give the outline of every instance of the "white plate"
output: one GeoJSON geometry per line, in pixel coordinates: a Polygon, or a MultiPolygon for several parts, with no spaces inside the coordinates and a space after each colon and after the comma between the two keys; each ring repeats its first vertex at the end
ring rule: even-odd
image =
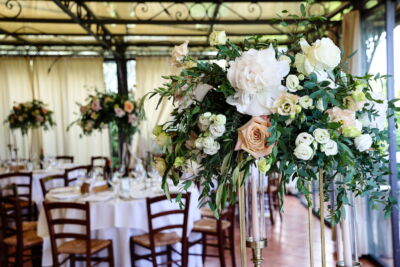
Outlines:
{"type": "Polygon", "coordinates": [[[81,194],[77,192],[68,192],[66,193],[50,194],[50,197],[54,199],[61,200],[72,200],[77,199],[81,197],[81,194]]]}
{"type": "Polygon", "coordinates": [[[59,187],[57,188],[51,189],[49,192],[54,195],[55,194],[72,193],[76,191],[76,188],[74,187],[59,187]]]}

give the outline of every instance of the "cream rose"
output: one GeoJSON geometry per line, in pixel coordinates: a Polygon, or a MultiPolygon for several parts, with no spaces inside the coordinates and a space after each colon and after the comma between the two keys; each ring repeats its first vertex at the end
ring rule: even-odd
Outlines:
{"type": "Polygon", "coordinates": [[[354,142],[357,150],[358,150],[361,152],[363,152],[371,148],[372,144],[372,139],[371,135],[367,134],[362,134],[354,139],[354,142]]]}
{"type": "Polygon", "coordinates": [[[314,137],[310,134],[306,132],[301,132],[296,138],[295,143],[297,147],[299,144],[303,144],[310,145],[313,143],[314,139],[314,137]]]}
{"type": "Polygon", "coordinates": [[[266,139],[271,135],[268,131],[268,127],[270,126],[269,118],[265,116],[260,117],[254,117],[248,122],[243,126],[238,129],[238,140],[235,147],[235,150],[244,150],[250,154],[255,158],[259,158],[268,155],[272,152],[273,145],[268,145],[266,139]]]}
{"type": "Polygon", "coordinates": [[[299,159],[304,160],[309,160],[313,158],[314,152],[312,148],[309,145],[302,143],[297,146],[296,147],[294,151],[294,155],[299,159]]]}
{"type": "Polygon", "coordinates": [[[300,106],[305,109],[312,109],[314,107],[313,104],[313,99],[312,99],[307,95],[300,97],[298,101],[300,106]]]}
{"type": "Polygon", "coordinates": [[[326,143],[321,145],[321,151],[325,153],[326,156],[333,156],[337,154],[338,152],[338,147],[336,142],[332,140],[330,140],[326,143]]]}
{"type": "Polygon", "coordinates": [[[227,39],[225,31],[214,31],[210,34],[209,39],[211,47],[212,46],[221,45],[225,45],[227,39]]]}
{"type": "Polygon", "coordinates": [[[296,108],[299,97],[299,96],[285,92],[284,92],[279,95],[279,96],[275,101],[272,109],[272,112],[277,113],[283,116],[288,116],[292,115],[292,116],[296,114],[297,108],[296,108]]]}
{"type": "Polygon", "coordinates": [[[289,73],[290,69],[288,62],[284,60],[278,61],[275,57],[275,50],[272,47],[262,50],[251,49],[242,53],[242,55],[229,63],[230,66],[227,73],[227,78],[236,92],[233,96],[228,97],[227,103],[236,107],[238,112],[253,116],[267,115],[272,114],[270,110],[275,100],[281,92],[285,91],[285,87],[281,84],[284,77],[289,73]]]}
{"type": "Polygon", "coordinates": [[[181,67],[182,66],[182,62],[185,56],[187,56],[189,51],[188,49],[188,45],[189,41],[187,39],[184,43],[178,46],[175,46],[173,50],[171,55],[173,64],[177,67],[181,67]]]}
{"type": "Polygon", "coordinates": [[[323,144],[327,143],[330,139],[330,135],[327,129],[324,129],[318,128],[313,131],[313,135],[315,139],[318,143],[323,144]]]}
{"type": "Polygon", "coordinates": [[[286,86],[288,90],[288,91],[292,92],[296,92],[297,91],[300,84],[298,77],[295,75],[291,74],[287,76],[286,81],[286,86]]]}

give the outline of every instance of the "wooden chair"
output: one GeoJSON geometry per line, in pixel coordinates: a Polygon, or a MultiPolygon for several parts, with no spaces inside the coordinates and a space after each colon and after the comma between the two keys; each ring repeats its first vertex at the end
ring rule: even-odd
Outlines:
{"type": "Polygon", "coordinates": [[[55,180],[59,180],[61,185],[63,186],[67,186],[67,180],[65,176],[66,175],[62,175],[56,174],[58,175],[51,175],[40,179],[40,183],[42,191],[44,197],[45,199],[46,195],[50,190],[50,189],[55,188],[55,186],[54,186],[51,188],[47,185],[51,182],[54,182],[55,180]]]}
{"type": "Polygon", "coordinates": [[[106,162],[108,159],[108,157],[102,156],[94,156],[96,157],[91,157],[91,165],[92,167],[96,166],[99,167],[104,167],[106,166],[106,162]],[[95,165],[96,161],[97,162],[100,161],[104,164],[99,164],[95,165]]]}
{"type": "Polygon", "coordinates": [[[31,172],[16,172],[12,173],[0,174],[0,180],[8,180],[4,183],[0,183],[1,184],[15,184],[17,188],[19,194],[18,195],[21,201],[19,203],[22,210],[22,216],[23,220],[30,221],[34,219],[37,212],[35,212],[36,206],[34,202],[33,204],[32,197],[32,182],[33,180],[31,172]]]}
{"type": "Polygon", "coordinates": [[[74,156],[56,156],[56,160],[58,161],[60,160],[69,161],[70,163],[74,163],[74,156]]]}
{"type": "Polygon", "coordinates": [[[276,173],[273,173],[268,176],[268,185],[266,189],[266,193],[268,200],[268,206],[270,214],[270,221],[273,226],[275,221],[274,216],[274,214],[277,210],[279,213],[279,215],[282,222],[282,214],[280,210],[280,201],[278,193],[280,193],[278,191],[280,180],[280,174],[276,173]]]}
{"type": "Polygon", "coordinates": [[[66,186],[72,185],[70,184],[78,180],[78,178],[76,177],[71,178],[70,175],[72,172],[79,171],[83,171],[84,173],[84,175],[88,175],[91,169],[91,166],[89,165],[79,165],[81,166],[72,167],[74,168],[65,169],[65,173],[64,174],[66,181],[66,186]]]}
{"type": "Polygon", "coordinates": [[[41,266],[42,250],[42,239],[36,235],[36,225],[30,224],[22,221],[21,204],[21,200],[18,194],[17,186],[13,184],[0,190],[0,197],[1,241],[0,239],[2,249],[1,254],[4,261],[4,266],[23,266],[24,263],[30,261],[33,266],[41,266]],[[12,195],[8,192],[6,195],[5,191],[11,191],[12,191],[12,195]]]}
{"type": "Polygon", "coordinates": [[[202,256],[203,261],[203,265],[206,257],[218,257],[220,261],[220,266],[223,267],[227,266],[225,259],[225,250],[229,250],[231,255],[232,264],[229,266],[236,267],[235,250],[235,241],[234,237],[235,231],[235,213],[236,203],[230,205],[224,210],[221,213],[219,219],[215,219],[214,214],[211,210],[206,208],[201,210],[203,218],[195,222],[192,232],[202,234],[201,238],[195,241],[189,242],[189,248],[194,245],[201,244],[203,249],[202,254],[188,253],[191,255],[202,256]],[[218,255],[212,254],[207,254],[207,247],[209,246],[218,248],[218,255]],[[216,237],[217,243],[208,243],[208,236],[216,237]],[[228,241],[229,245],[225,242],[228,241]]]}
{"type": "MultiPolygon", "coordinates": [[[[188,215],[190,203],[190,193],[182,194],[182,200],[185,200],[185,205],[184,209],[173,209],[156,213],[153,213],[152,205],[167,200],[167,196],[160,196],[146,199],[148,219],[149,233],[132,237],[130,246],[131,250],[131,258],[132,266],[135,266],[135,262],[138,260],[144,259],[152,262],[153,266],[172,266],[173,263],[181,262],[180,266],[187,267],[188,265],[188,250],[187,231],[188,215]],[[153,220],[166,216],[172,215],[174,214],[179,214],[183,215],[182,221],[177,221],[176,224],[169,225],[157,228],[154,227],[153,220]],[[149,254],[139,255],[135,253],[135,245],[151,250],[149,254]],[[167,255],[167,261],[162,263],[157,263],[157,257],[161,255],[167,255]],[[182,243],[182,248],[181,252],[176,251],[172,246],[178,243],[182,243]],[[180,260],[172,260],[172,252],[180,254],[182,259],[180,260]],[[181,230],[182,236],[179,236],[175,231],[171,232],[167,230],[181,230]],[[162,247],[166,247],[163,252],[156,249],[162,247]]],[[[177,194],[171,194],[171,199],[176,199],[177,194]]]]}
{"type": "Polygon", "coordinates": [[[75,266],[75,261],[84,261],[87,266],[92,266],[90,262],[108,262],[110,266],[114,266],[113,249],[112,240],[105,240],[91,239],[90,214],[90,206],[88,202],[84,203],[58,202],[53,203],[45,201],[44,206],[46,216],[49,229],[52,254],[53,263],[52,267],[58,267],[65,263],[69,259],[71,266],[75,266]],[[52,212],[61,209],[74,209],[84,213],[84,219],[53,218],[52,212]],[[85,229],[85,233],[72,233],[61,230],[63,225],[72,225],[81,227],[85,229]],[[108,255],[105,257],[93,256],[107,248],[108,255]],[[59,255],[68,255],[61,263],[59,260],[59,255]],[[61,245],[58,245],[58,241],[61,241],[61,245]],[[68,239],[70,241],[64,241],[64,239],[68,239]]]}

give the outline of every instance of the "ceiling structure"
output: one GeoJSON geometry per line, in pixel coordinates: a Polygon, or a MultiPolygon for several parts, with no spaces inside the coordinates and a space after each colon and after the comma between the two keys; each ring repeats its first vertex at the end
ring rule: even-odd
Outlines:
{"type": "MultiPolygon", "coordinates": [[[[128,54],[154,54],[168,52],[172,46],[179,44],[186,40],[190,41],[191,50],[201,54],[211,50],[208,45],[208,35],[214,30],[225,30],[229,38],[234,42],[242,40],[245,36],[262,35],[266,38],[275,40],[282,45],[289,41],[288,32],[300,32],[306,30],[297,23],[299,22],[286,14],[295,14],[300,15],[300,1],[217,1],[203,2],[195,1],[191,2],[179,1],[147,1],[135,2],[124,0],[106,1],[91,0],[0,0],[0,54],[35,54],[70,53],[86,55],[95,54],[115,54],[121,49],[128,54]],[[286,9],[288,13],[281,13],[286,9]],[[279,14],[282,18],[278,19],[279,14]]],[[[340,21],[343,13],[352,9],[354,1],[317,1],[309,7],[309,13],[313,15],[322,15],[326,17],[328,27],[337,25],[340,21]]]]}

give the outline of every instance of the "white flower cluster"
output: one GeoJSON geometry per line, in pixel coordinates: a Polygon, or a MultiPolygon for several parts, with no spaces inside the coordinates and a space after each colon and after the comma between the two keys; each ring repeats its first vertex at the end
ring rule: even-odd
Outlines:
{"type": "Polygon", "coordinates": [[[195,141],[195,145],[197,149],[201,149],[205,154],[212,155],[216,154],[220,150],[220,145],[215,139],[222,136],[226,130],[225,126],[226,122],[226,117],[221,114],[213,114],[209,112],[205,112],[199,116],[198,125],[199,129],[203,132],[199,136],[195,141]]]}
{"type": "Polygon", "coordinates": [[[294,151],[294,155],[299,159],[304,160],[310,160],[314,156],[315,152],[318,147],[318,143],[320,146],[320,151],[325,153],[325,155],[330,156],[335,156],[338,152],[338,147],[335,141],[331,140],[330,135],[327,129],[318,128],[314,130],[312,135],[306,132],[300,133],[297,137],[295,141],[296,147],[294,151]]]}

